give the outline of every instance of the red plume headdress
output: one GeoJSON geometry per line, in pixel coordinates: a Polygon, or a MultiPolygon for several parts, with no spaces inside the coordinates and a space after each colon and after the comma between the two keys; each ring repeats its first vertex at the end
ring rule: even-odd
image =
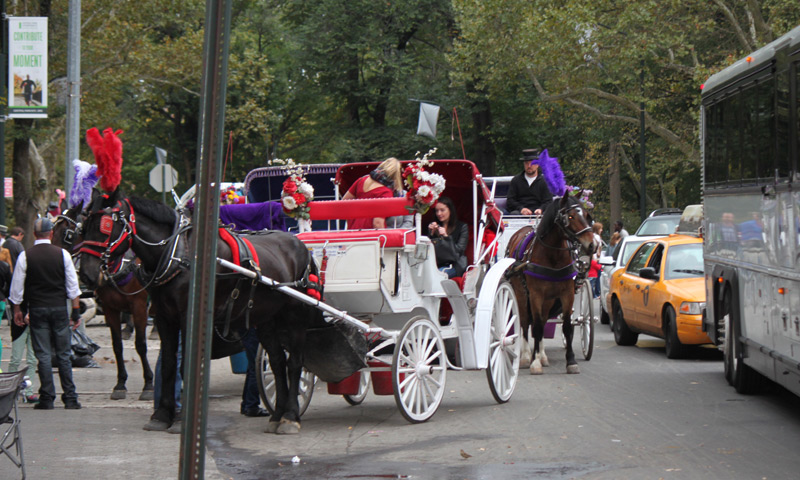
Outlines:
{"type": "Polygon", "coordinates": [[[105,129],[102,137],[97,128],[92,128],[86,131],[86,141],[94,154],[97,166],[97,175],[100,176],[100,184],[103,190],[110,193],[114,192],[117,188],[121,180],[122,152],[123,148],[122,141],[117,137],[124,132],[120,130],[115,131],[110,128],[105,129]]]}

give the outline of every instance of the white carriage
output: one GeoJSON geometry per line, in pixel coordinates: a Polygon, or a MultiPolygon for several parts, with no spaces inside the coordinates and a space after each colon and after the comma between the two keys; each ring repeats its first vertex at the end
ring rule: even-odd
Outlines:
{"type": "MultiPolygon", "coordinates": [[[[328,322],[344,322],[356,328],[371,341],[363,368],[341,381],[328,383],[328,393],[342,394],[350,404],[361,404],[370,388],[378,395],[393,395],[403,416],[412,423],[424,422],[436,412],[445,394],[447,370],[486,370],[490,390],[497,403],[507,402],[513,394],[518,374],[521,342],[517,300],[504,275],[512,260],[504,259],[495,263],[496,230],[501,215],[491,202],[491,195],[474,164],[465,160],[434,160],[428,171],[444,175],[447,183],[444,195],[454,200],[460,219],[469,226],[468,267],[463,277],[451,279],[437,268],[433,244],[421,229],[433,219],[433,209],[424,215],[414,214],[414,227],[408,229],[326,230],[301,233],[297,236],[308,246],[324,280],[324,301],[319,301],[287,287],[279,287],[286,293],[322,309],[328,322]]],[[[407,216],[409,201],[405,198],[311,202],[311,220],[328,220],[332,226],[347,218],[407,216]]],[[[336,174],[337,198],[358,178],[375,168],[376,162],[341,165],[336,174]]],[[[274,391],[267,356],[260,350],[258,357],[258,379],[266,406],[274,406],[274,391]]],[[[305,411],[313,394],[315,378],[310,372],[304,372],[299,398],[301,414],[305,411]]],[[[249,274],[240,267],[221,261],[225,266],[249,274]]]]}

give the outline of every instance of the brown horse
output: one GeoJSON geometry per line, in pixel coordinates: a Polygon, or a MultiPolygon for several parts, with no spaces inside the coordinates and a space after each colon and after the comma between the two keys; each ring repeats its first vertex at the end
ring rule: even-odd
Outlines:
{"type": "Polygon", "coordinates": [[[516,232],[509,242],[506,256],[518,260],[509,270],[509,279],[520,306],[520,322],[525,342],[523,356],[529,352],[528,342],[528,329],[531,325],[534,339],[533,362],[530,366],[531,374],[540,374],[547,362],[542,343],[544,328],[556,300],[560,300],[562,315],[562,329],[566,342],[567,373],[580,373],[572,347],[573,328],[571,316],[575,292],[576,262],[581,251],[590,257],[594,250],[594,238],[588,216],[582,204],[572,196],[565,196],[552,202],[542,216],[535,232],[532,227],[525,227],[516,232]]]}
{"type": "MultiPolygon", "coordinates": [[[[153,372],[148,362],[146,336],[148,295],[130,268],[121,268],[115,276],[114,284],[108,282],[95,290],[95,296],[103,308],[106,323],[110,329],[113,349],[117,366],[117,381],[110,398],[113,400],[126,399],[126,383],[128,376],[125,365],[121,332],[121,313],[126,312],[132,315],[135,331],[135,347],[142,364],[144,380],[144,388],[138,400],[153,401],[153,372]]],[[[53,244],[62,247],[72,254],[75,246],[79,244],[80,226],[84,216],[80,213],[82,206],[76,206],[58,216],[53,227],[53,244]]]]}

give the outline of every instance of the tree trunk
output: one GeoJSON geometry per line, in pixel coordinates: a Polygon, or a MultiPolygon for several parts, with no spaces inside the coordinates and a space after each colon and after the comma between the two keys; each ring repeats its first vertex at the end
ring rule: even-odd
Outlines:
{"type": "Polygon", "coordinates": [[[617,142],[611,141],[609,145],[609,197],[610,201],[609,220],[609,226],[608,231],[613,233],[613,223],[617,220],[621,220],[621,215],[622,211],[621,204],[621,195],[620,166],[617,142]]]}
{"type": "MultiPolygon", "coordinates": [[[[26,248],[33,244],[32,225],[37,215],[41,211],[36,198],[47,186],[46,178],[42,176],[40,164],[42,160],[35,158],[37,154],[31,140],[26,138],[16,138],[13,145],[13,167],[14,201],[13,209],[15,220],[15,224],[27,232],[22,242],[26,248]]],[[[18,125],[32,127],[32,120],[17,119],[18,125]]]]}
{"type": "MultiPolygon", "coordinates": [[[[474,127],[473,152],[470,159],[474,162],[483,176],[494,176],[496,171],[496,150],[489,134],[492,126],[492,118],[490,104],[484,95],[480,95],[480,92],[474,88],[474,85],[468,85],[467,90],[476,94],[475,99],[471,105],[471,115],[474,127]]],[[[460,149],[461,145],[460,131],[458,140],[460,149]]]]}

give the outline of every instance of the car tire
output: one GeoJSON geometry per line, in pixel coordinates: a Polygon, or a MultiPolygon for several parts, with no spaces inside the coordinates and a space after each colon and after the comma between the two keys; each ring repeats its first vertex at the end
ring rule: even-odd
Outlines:
{"type": "Polygon", "coordinates": [[[622,346],[631,346],[636,344],[638,340],[638,333],[633,332],[627,325],[624,319],[622,310],[619,301],[615,298],[612,304],[612,308],[613,322],[612,327],[616,344],[622,346]]]}
{"type": "Polygon", "coordinates": [[[675,359],[682,358],[686,352],[686,346],[681,343],[678,336],[677,329],[676,315],[675,311],[671,305],[667,305],[664,311],[662,319],[662,326],[664,333],[666,357],[670,359],[675,359]]]}

